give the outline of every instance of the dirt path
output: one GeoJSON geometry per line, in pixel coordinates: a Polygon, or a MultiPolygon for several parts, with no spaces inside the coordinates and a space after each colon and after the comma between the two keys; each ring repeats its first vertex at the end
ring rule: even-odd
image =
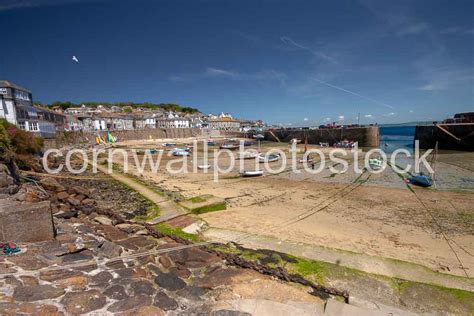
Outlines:
{"type": "Polygon", "coordinates": [[[159,194],[145,185],[137,181],[131,177],[117,171],[113,171],[112,173],[108,173],[108,168],[105,166],[97,165],[97,169],[102,172],[108,175],[115,180],[129,187],[137,192],[147,199],[159,206],[160,216],[154,219],[149,222],[151,224],[156,224],[173,218],[188,213],[187,211],[176,203],[164,196],[159,194]]]}

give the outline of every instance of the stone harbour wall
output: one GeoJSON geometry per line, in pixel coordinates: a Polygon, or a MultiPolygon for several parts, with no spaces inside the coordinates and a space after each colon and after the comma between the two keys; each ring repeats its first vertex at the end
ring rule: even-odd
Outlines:
{"type": "Polygon", "coordinates": [[[329,143],[331,146],[335,143],[346,139],[350,141],[357,141],[360,147],[378,147],[380,143],[380,137],[379,128],[376,126],[369,127],[348,128],[304,130],[300,129],[283,129],[268,131],[264,132],[265,140],[276,141],[275,136],[279,138],[280,141],[285,142],[290,142],[294,137],[302,141],[307,137],[309,144],[329,143]]]}
{"type": "Polygon", "coordinates": [[[415,135],[415,139],[419,141],[420,148],[427,149],[435,148],[437,142],[438,144],[438,149],[470,151],[474,151],[474,123],[468,123],[464,124],[440,124],[440,128],[435,125],[422,125],[416,126],[415,135]]]}

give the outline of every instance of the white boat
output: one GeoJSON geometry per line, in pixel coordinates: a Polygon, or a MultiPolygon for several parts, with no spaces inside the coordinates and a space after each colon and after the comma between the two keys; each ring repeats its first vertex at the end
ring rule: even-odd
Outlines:
{"type": "Polygon", "coordinates": [[[212,168],[211,167],[211,165],[207,164],[208,165],[198,165],[197,168],[203,170],[212,168]]]}
{"type": "Polygon", "coordinates": [[[263,162],[267,161],[268,162],[272,162],[276,161],[280,159],[280,155],[276,154],[271,154],[267,156],[262,154],[261,153],[258,157],[259,162],[263,162]]]}
{"type": "Polygon", "coordinates": [[[175,149],[172,151],[172,155],[175,156],[187,156],[191,154],[188,151],[180,149],[175,149]]]}
{"type": "Polygon", "coordinates": [[[298,161],[301,163],[312,163],[313,161],[313,159],[312,158],[308,158],[306,159],[302,158],[298,161]]]}
{"type": "Polygon", "coordinates": [[[253,171],[245,171],[241,172],[241,176],[244,177],[253,177],[262,176],[263,174],[263,170],[255,170],[253,171]]]}
{"type": "Polygon", "coordinates": [[[231,143],[225,143],[220,146],[220,149],[223,149],[234,150],[239,148],[239,144],[231,143]]]}
{"type": "Polygon", "coordinates": [[[369,166],[370,166],[372,170],[380,170],[382,168],[383,164],[382,160],[380,159],[369,159],[369,166]]]}
{"type": "Polygon", "coordinates": [[[260,154],[256,151],[247,151],[245,152],[241,155],[240,155],[239,159],[254,159],[258,157],[259,157],[260,154]]]}

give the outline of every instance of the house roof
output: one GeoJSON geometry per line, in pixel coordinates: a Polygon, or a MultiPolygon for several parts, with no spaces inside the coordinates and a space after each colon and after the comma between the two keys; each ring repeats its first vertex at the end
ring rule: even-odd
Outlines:
{"type": "Polygon", "coordinates": [[[13,83],[9,81],[5,80],[0,80],[0,87],[3,88],[11,88],[21,90],[26,92],[31,93],[31,91],[27,89],[13,83]]]}

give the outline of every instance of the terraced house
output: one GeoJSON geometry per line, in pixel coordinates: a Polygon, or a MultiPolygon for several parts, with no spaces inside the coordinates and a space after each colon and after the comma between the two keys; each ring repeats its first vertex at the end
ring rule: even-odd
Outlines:
{"type": "Polygon", "coordinates": [[[18,85],[6,80],[0,80],[0,118],[4,118],[9,122],[24,130],[38,134],[44,137],[50,137],[55,135],[56,129],[54,123],[44,120],[45,115],[42,115],[42,110],[33,106],[33,100],[31,91],[18,85]]]}

